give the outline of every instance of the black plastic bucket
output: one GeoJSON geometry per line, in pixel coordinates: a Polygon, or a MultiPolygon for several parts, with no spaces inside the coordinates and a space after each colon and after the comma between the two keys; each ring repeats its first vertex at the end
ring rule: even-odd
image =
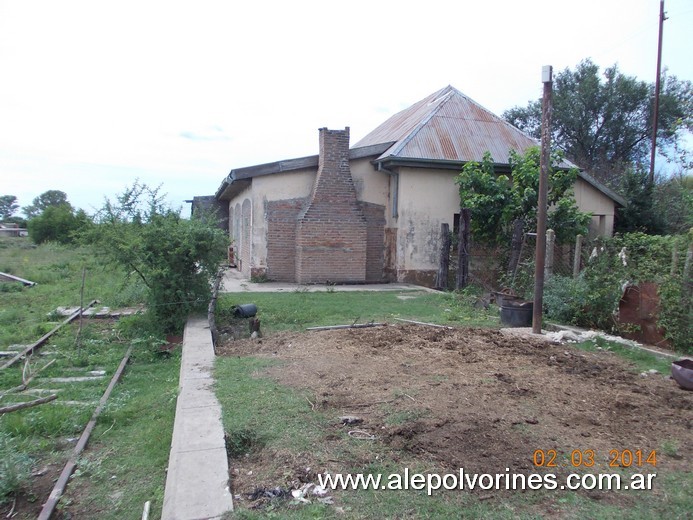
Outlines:
{"type": "Polygon", "coordinates": [[[517,301],[505,301],[501,307],[500,314],[501,323],[508,326],[515,327],[528,327],[532,325],[533,311],[533,301],[528,301],[519,300],[517,301]]]}
{"type": "Polygon", "coordinates": [[[235,306],[234,311],[234,316],[241,318],[247,318],[255,316],[257,312],[257,306],[254,304],[244,304],[235,306]]]}

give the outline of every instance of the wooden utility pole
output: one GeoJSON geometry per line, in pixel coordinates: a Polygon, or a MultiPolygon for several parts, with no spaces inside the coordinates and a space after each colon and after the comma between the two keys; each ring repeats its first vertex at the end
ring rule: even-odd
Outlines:
{"type": "Polygon", "coordinates": [[[576,237],[575,249],[573,265],[573,276],[576,280],[579,275],[581,267],[582,248],[583,242],[583,237],[580,233],[576,237]]]}
{"type": "Polygon", "coordinates": [[[542,109],[541,140],[541,149],[537,220],[537,231],[535,257],[535,284],[533,306],[533,333],[541,335],[545,260],[546,248],[547,197],[548,185],[548,173],[550,166],[550,130],[552,110],[552,66],[543,66],[542,71],[543,92],[542,109]]]}
{"type": "Polygon", "coordinates": [[[658,47],[657,70],[654,99],[653,122],[652,139],[651,156],[649,176],[649,183],[654,184],[655,159],[656,153],[656,143],[658,127],[659,100],[660,96],[661,80],[661,62],[662,52],[663,30],[663,23],[666,18],[664,12],[664,0],[660,0],[659,28],[658,47]]]}

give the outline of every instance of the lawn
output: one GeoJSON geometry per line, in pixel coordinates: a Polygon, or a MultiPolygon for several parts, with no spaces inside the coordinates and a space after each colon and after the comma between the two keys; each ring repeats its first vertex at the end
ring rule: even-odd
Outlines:
{"type": "Polygon", "coordinates": [[[216,365],[217,395],[222,404],[237,518],[687,518],[693,506],[693,481],[689,468],[692,397],[666,378],[668,363],[603,342],[580,345],[553,345],[530,339],[504,336],[498,329],[497,311],[476,308],[474,296],[430,293],[297,293],[224,295],[220,307],[228,317],[234,304],[256,303],[264,334],[259,340],[225,341],[216,365]],[[652,491],[541,490],[531,491],[436,491],[429,497],[424,490],[333,491],[325,501],[308,494],[309,505],[281,495],[317,481],[320,473],[402,474],[405,468],[417,473],[455,473],[460,468],[479,473],[545,474],[552,471],[562,480],[570,473],[616,473],[625,479],[637,473],[656,474],[652,491]],[[656,453],[656,466],[643,461],[610,467],[611,450],[656,453]],[[385,321],[389,326],[363,329],[302,332],[307,326],[363,323],[385,321]],[[535,466],[534,450],[556,450],[557,468],[535,466]],[[395,322],[395,317],[455,326],[450,330],[395,322]],[[577,456],[590,456],[593,451],[595,466],[572,466],[577,456]],[[342,424],[339,416],[354,415],[362,421],[354,426],[342,424]],[[650,367],[660,372],[642,376],[650,367]]]}
{"type": "MultiPolygon", "coordinates": [[[[128,347],[134,347],[130,362],[101,414],[64,497],[59,504],[55,518],[139,518],[145,501],[152,500],[152,518],[157,518],[161,509],[178,383],[179,353],[163,359],[156,351],[162,340],[146,333],[138,316],[117,321],[86,318],[77,343],[78,322],[65,326],[25,364],[20,362],[0,372],[0,402],[4,406],[55,393],[59,398],[49,403],[0,416],[0,448],[3,470],[0,476],[0,512],[5,516],[14,509],[16,519],[36,518],[54,483],[128,347]],[[6,392],[22,383],[23,371],[35,373],[49,362],[53,362],[31,382],[25,392],[6,392]],[[83,382],[63,381],[76,376],[94,378],[83,382]]],[[[7,351],[15,344],[30,344],[64,320],[54,312],[57,306],[79,306],[84,273],[83,301],[100,300],[102,305],[115,308],[142,303],[142,289],[135,280],[111,265],[105,264],[87,248],[50,245],[35,246],[25,239],[0,239],[0,270],[36,282],[34,287],[0,283],[0,350],[7,351]]]]}
{"type": "Polygon", "coordinates": [[[397,320],[395,318],[421,321],[447,325],[458,325],[494,327],[500,327],[498,311],[493,305],[487,309],[479,292],[472,289],[462,294],[415,291],[352,291],[344,292],[329,290],[322,292],[309,292],[300,290],[284,293],[261,293],[223,294],[218,301],[219,320],[232,318],[233,306],[252,303],[258,307],[258,317],[262,323],[263,330],[270,332],[285,330],[301,331],[310,326],[335,325],[397,320]]]}

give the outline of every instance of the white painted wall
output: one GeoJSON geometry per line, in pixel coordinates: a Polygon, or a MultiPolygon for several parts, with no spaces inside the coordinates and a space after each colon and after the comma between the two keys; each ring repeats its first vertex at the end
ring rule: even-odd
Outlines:
{"type": "Polygon", "coordinates": [[[399,216],[397,220],[397,255],[396,265],[397,269],[412,270],[426,270],[437,269],[439,253],[440,225],[446,222],[452,231],[454,214],[460,212],[460,204],[459,193],[453,181],[457,174],[454,170],[424,170],[402,167],[399,172],[399,216]]]}
{"type": "Polygon", "coordinates": [[[254,211],[252,229],[252,240],[254,245],[251,260],[252,268],[267,268],[267,212],[266,203],[272,201],[308,197],[311,192],[317,171],[317,169],[305,169],[288,172],[256,177],[252,181],[252,194],[254,211]]]}
{"type": "Polygon", "coordinates": [[[365,158],[350,161],[350,169],[355,188],[357,199],[361,201],[387,206],[389,195],[389,176],[383,172],[378,172],[370,162],[372,158],[365,158]]]}
{"type": "Polygon", "coordinates": [[[601,234],[607,236],[612,236],[614,223],[615,204],[611,199],[582,179],[578,178],[574,186],[574,194],[577,206],[583,212],[592,213],[593,215],[590,232],[592,235],[601,234]]]}

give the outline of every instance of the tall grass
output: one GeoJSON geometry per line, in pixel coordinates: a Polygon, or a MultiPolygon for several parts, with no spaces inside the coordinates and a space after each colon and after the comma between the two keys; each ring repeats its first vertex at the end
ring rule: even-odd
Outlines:
{"type": "MultiPolygon", "coordinates": [[[[77,323],[64,327],[41,349],[52,353],[48,356],[33,355],[28,364],[34,371],[52,358],[56,361],[31,383],[30,389],[52,389],[58,391],[58,399],[48,404],[0,416],[0,505],[18,491],[31,498],[33,494],[31,472],[48,464],[60,467],[69,456],[75,438],[81,433],[128,346],[134,347],[130,363],[101,415],[66,496],[59,505],[67,518],[132,518],[140,514],[145,500],[153,500],[152,518],[160,512],[177,393],[179,357],[161,358],[155,351],[162,341],[141,327],[147,323],[138,316],[115,322],[85,319],[78,347],[76,341],[77,323]],[[88,370],[105,370],[106,376],[99,380],[76,383],[47,382],[44,378],[85,375],[88,370]]],[[[84,303],[95,299],[112,308],[142,303],[144,292],[138,279],[98,257],[88,247],[72,247],[50,244],[36,246],[23,239],[1,238],[0,243],[0,270],[38,283],[31,288],[8,283],[0,296],[0,350],[6,350],[9,345],[31,343],[64,319],[55,312],[58,306],[79,306],[82,274],[85,269],[84,303]]],[[[22,382],[22,362],[0,372],[0,393],[22,382]]],[[[3,404],[27,399],[13,392],[2,399],[3,404]]],[[[41,502],[48,497],[38,494],[34,500],[41,502]]]]}
{"type": "Polygon", "coordinates": [[[139,280],[113,265],[105,264],[88,247],[76,247],[53,244],[33,245],[24,238],[0,238],[0,271],[35,282],[37,286],[20,288],[14,283],[12,291],[3,291],[0,303],[0,348],[13,344],[31,342],[47,332],[62,319],[53,312],[58,307],[74,307],[80,305],[83,270],[86,270],[83,297],[85,304],[93,300],[99,300],[102,305],[113,307],[132,305],[142,301],[143,289],[139,280]]]}

